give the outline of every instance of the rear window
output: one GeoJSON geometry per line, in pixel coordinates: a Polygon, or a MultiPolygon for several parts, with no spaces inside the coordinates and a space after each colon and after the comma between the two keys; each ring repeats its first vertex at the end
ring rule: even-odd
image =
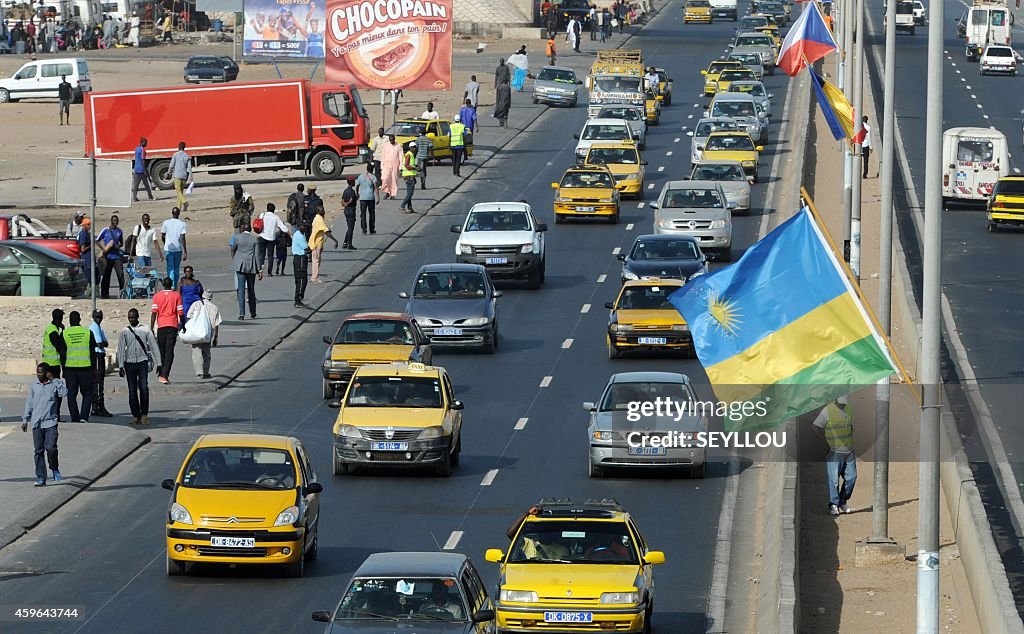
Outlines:
{"type": "Polygon", "coordinates": [[[957,160],[963,162],[992,162],[994,154],[994,147],[992,141],[963,139],[959,142],[957,150],[957,160]]]}
{"type": "Polygon", "coordinates": [[[749,136],[745,134],[724,134],[726,135],[713,136],[709,137],[706,147],[707,150],[746,151],[753,151],[755,148],[749,136]]]}
{"type": "Polygon", "coordinates": [[[88,75],[88,68],[87,64],[85,60],[77,60],[78,73],[82,79],[88,75]]]}
{"type": "Polygon", "coordinates": [[[1002,180],[997,182],[995,190],[997,194],[1003,194],[1024,195],[1024,181],[1020,180],[1002,180]]]}
{"type": "Polygon", "coordinates": [[[725,122],[705,122],[699,123],[695,132],[695,136],[700,137],[708,137],[713,131],[733,130],[737,129],[736,123],[731,121],[725,122]]]}
{"type": "Polygon", "coordinates": [[[993,57],[1012,57],[1012,53],[1011,49],[1003,47],[991,47],[986,51],[986,56],[993,57]]]}

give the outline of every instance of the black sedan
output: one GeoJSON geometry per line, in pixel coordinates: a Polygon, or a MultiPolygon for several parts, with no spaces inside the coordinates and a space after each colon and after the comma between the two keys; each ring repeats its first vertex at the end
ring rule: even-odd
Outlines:
{"type": "Polygon", "coordinates": [[[671,279],[680,279],[685,282],[707,272],[707,259],[692,236],[664,235],[642,235],[636,239],[629,252],[618,256],[623,263],[621,274],[622,283],[631,280],[650,278],[671,279]]]}
{"type": "Polygon", "coordinates": [[[235,81],[239,73],[239,66],[228,56],[196,55],[190,58],[186,64],[184,71],[184,79],[186,83],[207,83],[235,81]]]}
{"type": "Polygon", "coordinates": [[[403,292],[398,295],[407,301],[405,312],[413,316],[416,322],[434,345],[480,348],[487,353],[494,353],[498,343],[498,319],[496,301],[503,293],[499,290],[495,290],[484,265],[464,263],[426,265],[420,268],[410,292],[403,292]]]}
{"type": "Polygon", "coordinates": [[[21,267],[35,265],[45,268],[46,274],[44,294],[55,296],[77,296],[82,294],[88,283],[81,260],[72,258],[56,251],[27,242],[15,240],[0,241],[0,295],[21,295],[21,267]]]}

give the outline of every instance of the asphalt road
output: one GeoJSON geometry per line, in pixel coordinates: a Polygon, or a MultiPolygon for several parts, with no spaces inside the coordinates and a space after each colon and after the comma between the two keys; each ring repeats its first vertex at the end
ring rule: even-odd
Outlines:
{"type": "MultiPolygon", "coordinates": [[[[236,631],[318,631],[308,613],[333,607],[353,570],[373,551],[434,550],[457,537],[455,550],[473,556],[492,590],[497,582],[496,567],[483,561],[484,548],[506,546],[505,529],[520,512],[543,497],[616,497],[633,515],[651,547],[666,551],[668,562],[656,570],[658,592],[655,631],[666,634],[704,630],[726,472],[724,461],[713,465],[706,480],[621,477],[592,481],[587,477],[584,400],[595,400],[611,373],[641,369],[684,371],[711,397],[699,362],[675,358],[607,360],[603,341],[607,317],[602,305],[617,293],[619,265],[612,250],[628,248],[637,234],[652,231],[650,208],[626,200],[619,225],[553,224],[550,185],[572,161],[573,136],[586,117],[583,105],[575,109],[552,109],[540,117],[499,157],[469,181],[313,320],[211,402],[160,402],[164,411],[178,411],[179,422],[151,429],[154,440],[19,541],[0,552],[0,604],[81,606],[89,619],[73,623],[36,625],[2,623],[2,631],[106,632],[130,629],[236,631]],[[330,475],[330,432],[335,413],[320,398],[321,335],[333,332],[344,313],[369,309],[401,310],[399,297],[420,264],[451,261],[454,237],[448,230],[475,201],[527,199],[549,225],[547,281],[539,292],[508,285],[499,305],[502,341],[497,355],[436,353],[434,361],[451,371],[457,397],[465,402],[462,463],[449,480],[414,472],[364,472],[339,478],[330,475]],[[314,465],[324,485],[319,559],[302,579],[283,579],[280,571],[214,568],[170,580],[164,573],[164,524],[168,494],[159,488],[160,479],[173,476],[196,435],[212,430],[296,435],[313,453],[314,465]],[[480,484],[489,471],[497,469],[490,485],[480,484]],[[521,430],[514,429],[521,418],[529,419],[521,430]]],[[[694,125],[706,100],[698,97],[703,81],[698,71],[732,39],[732,23],[683,26],[678,4],[661,13],[633,42],[651,63],[665,67],[675,79],[674,105],[664,110],[661,126],[650,128],[646,152],[650,202],[665,180],[687,174],[689,141],[681,127],[694,125]]],[[[778,99],[771,141],[762,157],[762,177],[768,181],[787,77],[765,78],[778,99]]],[[[755,238],[761,218],[736,218],[736,241],[741,249],[755,238]]],[[[766,184],[755,185],[755,208],[763,209],[766,184]]]]}

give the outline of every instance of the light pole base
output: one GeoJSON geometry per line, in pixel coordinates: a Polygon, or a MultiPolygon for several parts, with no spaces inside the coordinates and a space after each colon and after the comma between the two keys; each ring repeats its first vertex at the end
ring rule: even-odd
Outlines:
{"type": "Polygon", "coordinates": [[[906,561],[906,546],[899,544],[894,540],[889,538],[868,538],[856,540],[854,566],[859,567],[894,564],[906,561]]]}

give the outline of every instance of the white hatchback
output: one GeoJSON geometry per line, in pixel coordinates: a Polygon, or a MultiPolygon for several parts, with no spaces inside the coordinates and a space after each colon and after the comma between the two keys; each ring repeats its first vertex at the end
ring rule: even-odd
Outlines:
{"type": "Polygon", "coordinates": [[[23,65],[12,77],[0,79],[0,103],[13,102],[23,99],[34,98],[58,98],[58,88],[64,75],[73,88],[73,99],[76,103],[82,101],[84,93],[92,90],[87,62],[81,58],[58,58],[30,62],[23,65]]]}
{"type": "Polygon", "coordinates": [[[985,47],[979,61],[979,70],[982,75],[989,73],[1007,73],[1011,75],[1016,75],[1017,69],[1017,63],[1021,56],[1009,46],[1003,45],[989,45],[985,47]]]}

